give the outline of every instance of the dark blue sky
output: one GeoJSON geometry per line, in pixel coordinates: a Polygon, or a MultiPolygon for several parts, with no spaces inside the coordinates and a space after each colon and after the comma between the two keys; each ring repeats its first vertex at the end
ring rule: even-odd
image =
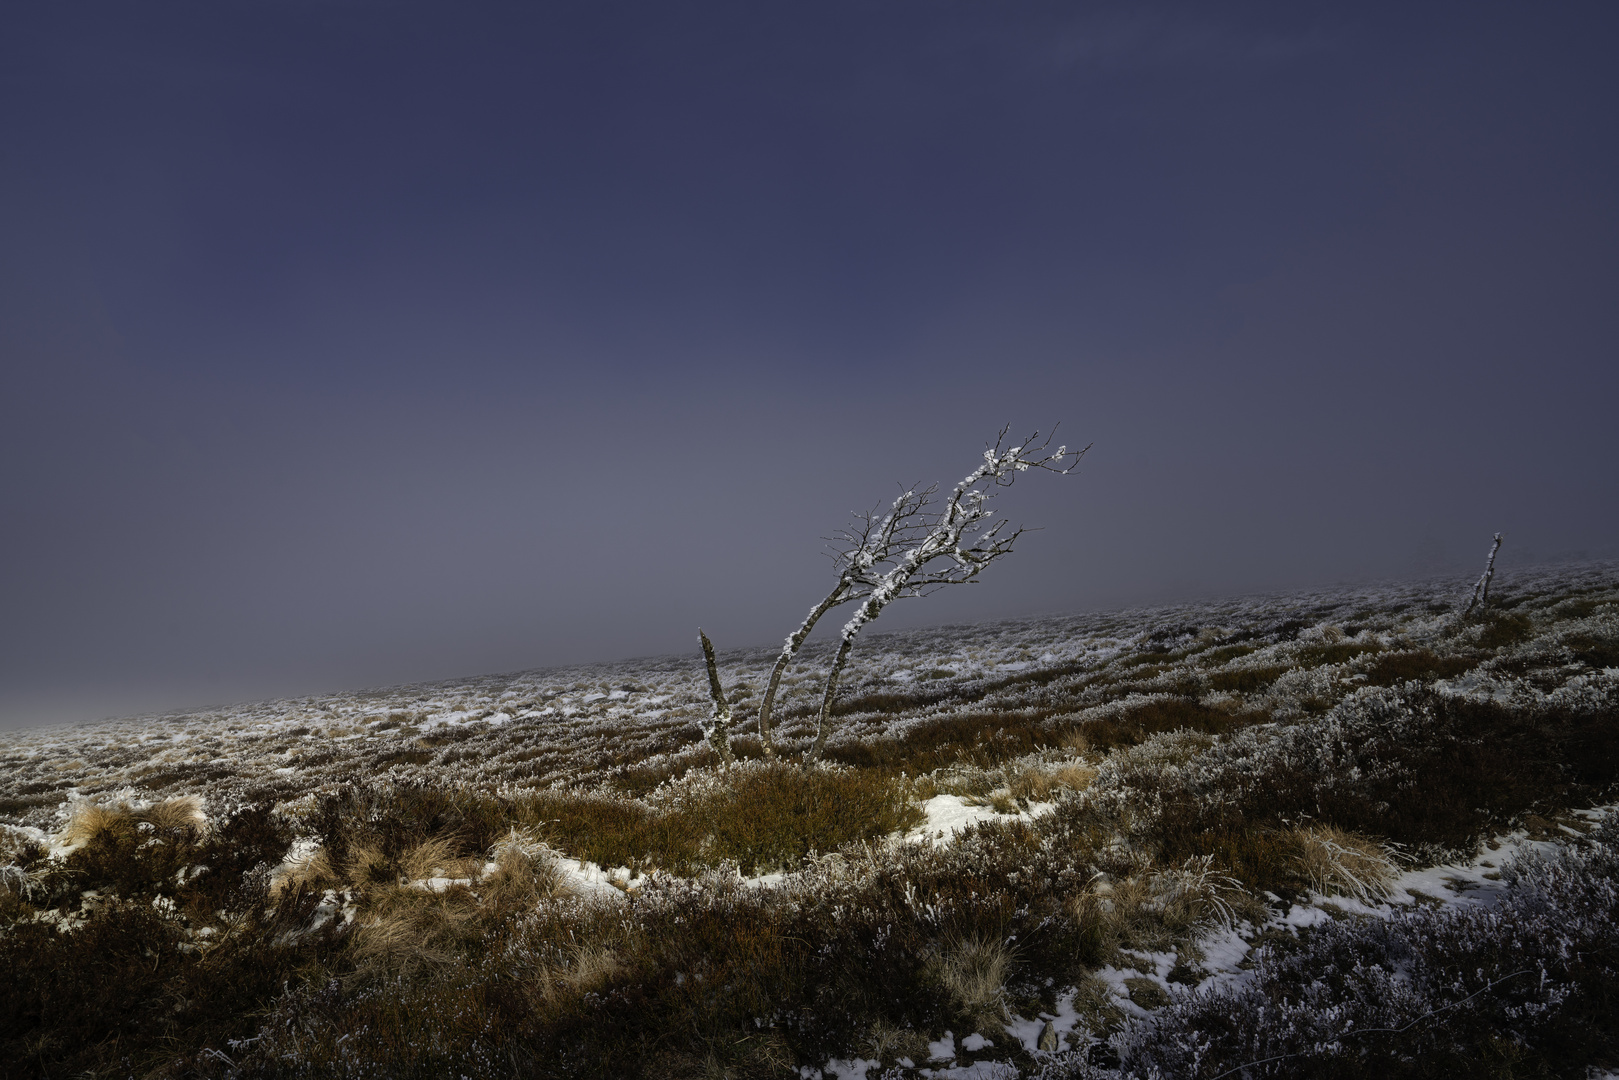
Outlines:
{"type": "Polygon", "coordinates": [[[0,727],[687,649],[700,622],[723,648],[779,639],[829,584],[819,538],[905,481],[959,478],[1003,422],[1097,443],[1079,475],[1027,477],[1002,500],[1014,519],[1042,528],[978,587],[893,607],[876,629],[1424,573],[1475,573],[1493,530],[1508,531],[1503,563],[1616,550],[1619,443],[1619,81],[1612,5],[1023,5],[923,2],[809,4],[78,3],[6,5],[0,22],[0,727]]]}

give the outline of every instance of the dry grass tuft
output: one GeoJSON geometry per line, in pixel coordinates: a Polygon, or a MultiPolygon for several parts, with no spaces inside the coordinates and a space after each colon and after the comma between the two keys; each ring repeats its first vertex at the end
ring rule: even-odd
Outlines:
{"type": "Polygon", "coordinates": [[[455,837],[441,835],[423,840],[404,853],[399,862],[400,873],[409,883],[435,878],[476,878],[481,872],[483,860],[471,860],[457,856],[460,846],[455,837]]]}
{"type": "Polygon", "coordinates": [[[396,881],[396,869],[392,860],[388,859],[380,844],[368,839],[351,842],[348,847],[348,856],[343,868],[346,879],[355,885],[376,884],[396,881]]]}
{"type": "Polygon", "coordinates": [[[135,822],[134,814],[125,803],[109,806],[87,801],[78,804],[72,812],[69,822],[55,838],[58,844],[68,847],[78,847],[105,833],[131,829],[135,822]]]}
{"type": "Polygon", "coordinates": [[[1075,758],[1085,758],[1091,750],[1091,744],[1089,739],[1082,730],[1076,728],[1065,733],[1061,739],[1059,745],[1070,752],[1075,758]]]}
{"type": "Polygon", "coordinates": [[[1055,765],[1028,769],[1014,777],[1008,787],[1009,793],[1015,801],[1050,802],[1058,793],[1063,790],[1082,791],[1089,787],[1097,774],[1096,769],[1082,762],[1072,762],[1055,765]]]}
{"type": "Polygon", "coordinates": [[[1236,923],[1235,905],[1240,905],[1241,883],[1215,871],[1211,855],[1189,857],[1180,866],[1158,869],[1142,859],[1134,872],[1118,880],[1102,874],[1067,904],[1079,937],[1079,951],[1088,964],[1108,961],[1117,947],[1163,950],[1190,932],[1236,923]]]}
{"type": "Polygon", "coordinates": [[[289,860],[272,875],[269,885],[269,897],[274,900],[304,891],[314,891],[336,883],[338,879],[324,848],[318,848],[301,856],[289,860]]]}
{"type": "Polygon", "coordinates": [[[524,982],[524,991],[535,1008],[551,1010],[589,994],[601,991],[624,970],[624,965],[613,950],[598,947],[576,946],[558,964],[542,966],[531,972],[524,982]]]}
{"type": "Polygon", "coordinates": [[[1399,875],[1398,866],[1385,848],[1370,840],[1328,824],[1295,830],[1292,838],[1299,850],[1295,858],[1302,874],[1314,891],[1324,895],[1345,897],[1365,903],[1376,903],[1388,897],[1392,881],[1399,875]]]}
{"type": "Polygon", "coordinates": [[[1236,920],[1235,912],[1227,899],[1228,894],[1240,890],[1240,883],[1229,877],[1214,872],[1212,855],[1188,857],[1180,866],[1154,872],[1149,879],[1149,907],[1161,916],[1167,928],[1176,933],[1196,928],[1232,925],[1236,920]]]}
{"type": "Polygon", "coordinates": [[[467,889],[456,886],[439,893],[410,886],[384,886],[369,893],[364,910],[357,919],[350,949],[358,964],[358,977],[407,977],[452,965],[463,957],[468,937],[477,931],[478,906],[476,899],[467,889]]]}
{"type": "Polygon", "coordinates": [[[522,903],[562,894],[564,890],[564,880],[556,865],[555,856],[544,844],[513,828],[508,837],[496,845],[492,853],[496,868],[485,882],[491,899],[504,903],[522,903]]]}
{"type": "Polygon", "coordinates": [[[1072,1000],[1072,1007],[1081,1018],[1080,1032],[1091,1032],[1106,1031],[1115,1027],[1124,1018],[1124,1014],[1114,993],[1111,984],[1093,973],[1087,973],[1079,979],[1072,1000]]]}
{"type": "Polygon", "coordinates": [[[917,1062],[922,1062],[928,1059],[929,1040],[923,1033],[911,1028],[896,1026],[884,1020],[876,1020],[870,1027],[857,1047],[860,1057],[877,1059],[885,1066],[892,1066],[902,1057],[917,1062]]]}
{"type": "Polygon", "coordinates": [[[137,813],[135,817],[139,820],[148,822],[160,830],[185,830],[198,840],[208,834],[208,821],[204,813],[201,799],[195,795],[169,799],[137,813]]]}
{"type": "Polygon", "coordinates": [[[1014,951],[1000,939],[973,936],[960,939],[949,945],[929,963],[930,972],[946,992],[957,1012],[977,1030],[983,1032],[997,1032],[1008,1019],[1005,997],[1005,985],[1014,961],[1014,951]]]}
{"type": "Polygon", "coordinates": [[[194,795],[165,800],[143,810],[134,810],[124,801],[110,806],[88,801],[79,803],[73,810],[69,822],[55,839],[62,846],[76,848],[88,843],[100,836],[126,834],[143,823],[165,833],[182,832],[192,841],[203,839],[208,834],[208,823],[199,798],[194,795]]]}

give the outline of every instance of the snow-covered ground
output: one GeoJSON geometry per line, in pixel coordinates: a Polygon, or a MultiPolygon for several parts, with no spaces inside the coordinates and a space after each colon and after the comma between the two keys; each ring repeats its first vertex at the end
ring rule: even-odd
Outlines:
{"type": "MultiPolygon", "coordinates": [[[[289,802],[359,779],[453,781],[502,792],[555,786],[610,787],[648,771],[676,771],[705,754],[702,736],[709,709],[704,664],[691,654],[238,705],[198,711],[0,733],[0,822],[54,829],[71,799],[199,794],[212,814],[253,798],[289,802]]],[[[841,700],[855,706],[870,697],[874,706],[842,717],[830,745],[905,734],[916,727],[960,712],[1062,706],[1078,711],[1120,706],[1113,697],[1086,684],[1150,653],[1163,657],[1142,688],[1182,693],[1186,676],[1209,682],[1208,642],[1283,628],[1283,639],[1227,661],[1223,669],[1236,672],[1286,664],[1301,647],[1342,640],[1389,648],[1416,647],[1446,626],[1465,590],[1450,581],[1368,587],[863,636],[844,676],[841,700]]],[[[811,643],[785,677],[777,709],[779,737],[790,747],[808,738],[827,648],[811,643]]],[[[1288,675],[1246,702],[1287,720],[1306,696],[1336,697],[1353,690],[1355,672],[1337,664],[1288,675]]],[[[1497,592],[1558,588],[1566,591],[1612,588],[1619,566],[1603,563],[1497,575],[1497,592]]],[[[775,654],[773,648],[721,652],[721,674],[745,722],[775,654]]],[[[1497,697],[1535,690],[1483,670],[1458,681],[1455,692],[1497,697]]],[[[1234,694],[1210,687],[1204,699],[1218,704],[1234,694]]]]}

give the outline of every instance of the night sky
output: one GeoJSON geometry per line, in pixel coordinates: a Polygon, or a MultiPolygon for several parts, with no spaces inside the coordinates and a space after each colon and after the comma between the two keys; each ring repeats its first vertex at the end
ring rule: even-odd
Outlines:
{"type": "Polygon", "coordinates": [[[779,641],[832,583],[821,538],[909,482],[959,479],[1004,423],[1096,446],[1073,476],[1026,475],[1001,500],[1013,520],[1037,528],[977,586],[892,606],[874,630],[1400,577],[1478,574],[1492,532],[1507,531],[1501,566],[1615,552],[1619,534],[1619,71],[1614,4],[1097,5],[993,3],[209,3],[11,3],[0,18],[0,728],[695,649],[699,624],[725,649],[779,641]]]}

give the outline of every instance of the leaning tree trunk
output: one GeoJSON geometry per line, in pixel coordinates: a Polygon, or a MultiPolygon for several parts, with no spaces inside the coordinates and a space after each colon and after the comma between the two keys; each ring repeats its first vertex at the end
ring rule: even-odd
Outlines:
{"type": "Polygon", "coordinates": [[[1504,533],[1496,533],[1494,537],[1494,542],[1488,554],[1486,568],[1476,585],[1471,599],[1463,613],[1464,618],[1477,608],[1482,612],[1487,604],[1488,590],[1492,579],[1495,559],[1502,542],[1504,533]]]}
{"type": "Polygon", "coordinates": [[[823,752],[830,726],[830,716],[837,689],[838,679],[852,649],[853,635],[847,635],[842,640],[826,680],[819,715],[816,738],[809,752],[805,756],[803,766],[807,769],[818,762],[823,752]]]}
{"type": "Polygon", "coordinates": [[[819,604],[812,610],[801,625],[787,640],[774,665],[758,714],[758,726],[765,758],[774,758],[776,754],[770,727],[774,702],[782,675],[821,616],[844,601],[848,591],[848,582],[840,581],[839,585],[819,604]]]}
{"type": "Polygon", "coordinates": [[[729,729],[731,721],[731,708],[724,694],[718,672],[715,651],[705,632],[700,629],[700,638],[705,657],[713,708],[713,726],[708,735],[709,741],[726,764],[732,763],[734,758],[729,739],[729,729]]]}

